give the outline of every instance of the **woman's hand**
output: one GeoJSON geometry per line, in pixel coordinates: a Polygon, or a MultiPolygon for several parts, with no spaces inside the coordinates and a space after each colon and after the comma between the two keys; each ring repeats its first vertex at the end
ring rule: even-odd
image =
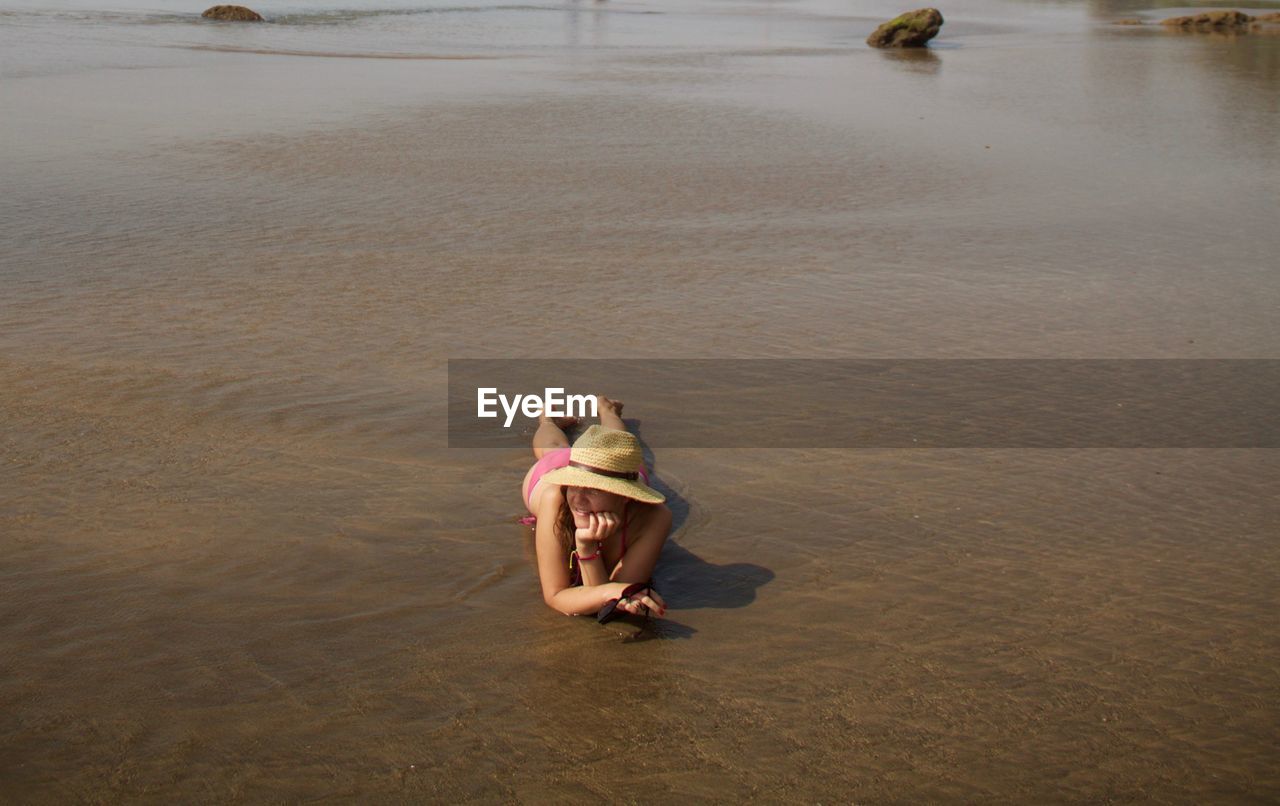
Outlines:
{"type": "Polygon", "coordinates": [[[585,527],[578,527],[575,531],[575,538],[579,545],[579,550],[586,544],[603,542],[617,530],[621,522],[617,514],[610,512],[601,512],[589,514],[589,524],[585,527]]]}
{"type": "MultiPolygon", "coordinates": [[[[666,607],[665,602],[659,594],[651,588],[644,588],[636,594],[619,601],[618,608],[635,615],[643,615],[647,609],[659,616],[665,615],[666,607]]],[[[631,584],[627,583],[614,583],[622,586],[617,592],[619,596],[631,584]]]]}

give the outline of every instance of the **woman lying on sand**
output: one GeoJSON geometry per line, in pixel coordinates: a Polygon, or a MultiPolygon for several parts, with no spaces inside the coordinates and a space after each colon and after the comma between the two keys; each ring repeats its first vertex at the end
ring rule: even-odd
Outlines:
{"type": "Polygon", "coordinates": [[[597,613],[601,623],[623,612],[665,615],[666,604],[652,587],[649,580],[673,521],[662,494],[649,487],[639,440],[627,431],[621,417],[622,403],[597,395],[600,425],[592,425],[571,448],[562,428],[576,424],[577,418],[542,418],[531,445],[538,460],[525,476],[523,488],[525,505],[534,517],[536,554],[544,601],[553,608],[568,615],[597,613]]]}

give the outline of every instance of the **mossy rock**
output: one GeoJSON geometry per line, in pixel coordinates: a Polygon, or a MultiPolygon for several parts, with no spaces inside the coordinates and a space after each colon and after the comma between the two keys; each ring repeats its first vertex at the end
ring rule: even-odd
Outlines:
{"type": "Polygon", "coordinates": [[[928,41],[937,35],[944,21],[940,11],[932,8],[924,8],[902,14],[878,27],[865,41],[872,47],[885,48],[925,47],[928,41]]]}
{"type": "Polygon", "coordinates": [[[216,5],[205,10],[202,14],[202,18],[224,21],[258,22],[264,19],[260,14],[246,7],[234,5],[216,5]]]}
{"type": "Polygon", "coordinates": [[[1235,10],[1224,10],[1207,12],[1194,15],[1170,18],[1163,21],[1162,25],[1190,30],[1219,30],[1247,28],[1253,20],[1251,16],[1235,10]]]}

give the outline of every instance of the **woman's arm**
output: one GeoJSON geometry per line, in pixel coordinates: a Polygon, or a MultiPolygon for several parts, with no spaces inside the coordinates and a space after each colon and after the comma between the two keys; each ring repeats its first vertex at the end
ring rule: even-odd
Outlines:
{"type": "MultiPolygon", "coordinates": [[[[598,539],[576,539],[576,559],[579,569],[582,586],[589,587],[601,585],[610,581],[610,576],[605,564],[602,546],[603,541],[618,528],[618,519],[613,517],[610,525],[593,514],[590,518],[592,526],[585,531],[595,534],[598,539]]],[[[581,534],[585,530],[575,530],[575,535],[581,534]]]]}
{"type": "Polygon", "coordinates": [[[669,536],[672,524],[672,513],[664,504],[637,506],[636,518],[632,524],[632,540],[625,553],[610,574],[612,580],[626,583],[650,581],[664,545],[669,536]]]}
{"type": "Polygon", "coordinates": [[[549,598],[543,597],[548,605],[554,609],[567,615],[594,615],[606,602],[620,597],[627,584],[613,582],[589,587],[579,586],[567,587],[549,598]]]}
{"type": "Polygon", "coordinates": [[[597,581],[603,584],[586,584],[571,587],[567,553],[554,531],[564,497],[559,490],[547,490],[542,494],[537,519],[535,542],[538,569],[544,600],[551,608],[568,615],[595,614],[608,600],[619,597],[626,584],[608,581],[602,559],[588,560],[582,571],[585,583],[597,581]]]}

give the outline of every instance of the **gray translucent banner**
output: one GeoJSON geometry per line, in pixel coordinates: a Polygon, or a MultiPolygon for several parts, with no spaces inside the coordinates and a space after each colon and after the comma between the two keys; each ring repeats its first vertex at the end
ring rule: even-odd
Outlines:
{"type": "Polygon", "coordinates": [[[538,421],[524,414],[537,408],[525,401],[550,399],[563,411],[568,395],[603,394],[625,402],[624,420],[651,448],[1280,448],[1280,359],[1021,360],[825,359],[516,360],[453,359],[449,360],[449,447],[526,447],[538,421]],[[480,417],[481,389],[487,411],[497,416],[480,417]]]}

